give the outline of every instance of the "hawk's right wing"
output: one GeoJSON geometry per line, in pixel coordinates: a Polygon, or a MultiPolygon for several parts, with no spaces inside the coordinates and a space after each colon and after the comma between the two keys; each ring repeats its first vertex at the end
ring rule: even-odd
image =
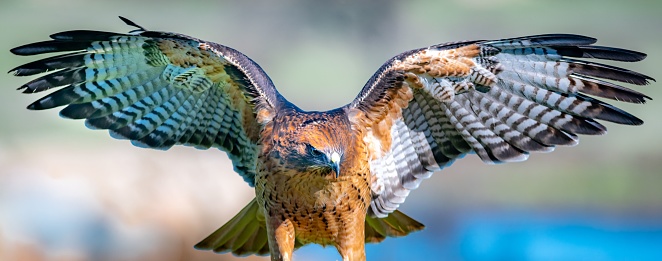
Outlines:
{"type": "Polygon", "coordinates": [[[356,99],[345,108],[355,129],[362,131],[364,140],[370,149],[369,162],[372,175],[372,213],[384,217],[398,208],[410,192],[434,172],[450,165],[456,159],[468,153],[476,153],[484,162],[493,163],[527,160],[529,152],[548,152],[558,145],[575,145],[578,141],[577,134],[593,135],[604,134],[607,129],[595,120],[600,120],[629,125],[639,125],[644,122],[628,113],[588,95],[635,103],[643,103],[650,97],[606,80],[643,85],[653,78],[629,70],[583,60],[589,58],[631,62],[643,60],[646,54],[628,50],[591,45],[597,40],[586,36],[555,34],[490,41],[470,41],[437,45],[405,52],[386,62],[367,83],[356,99]]]}
{"type": "Polygon", "coordinates": [[[241,53],[228,47],[179,34],[149,31],[121,17],[127,24],[141,28],[128,34],[81,30],[63,32],[51,35],[52,40],[34,43],[14,48],[11,52],[18,55],[34,55],[55,52],[68,52],[61,55],[46,58],[19,66],[11,70],[16,76],[29,76],[46,72],[50,73],[27,83],[20,87],[26,93],[34,93],[56,88],[60,89],[32,103],[28,109],[39,110],[67,105],[59,114],[65,118],[86,119],[86,126],[95,129],[108,129],[113,137],[131,140],[136,146],[163,149],[167,149],[176,144],[181,144],[204,148],[216,147],[227,152],[236,171],[253,187],[260,131],[277,109],[282,99],[269,78],[257,64],[241,53]]]}

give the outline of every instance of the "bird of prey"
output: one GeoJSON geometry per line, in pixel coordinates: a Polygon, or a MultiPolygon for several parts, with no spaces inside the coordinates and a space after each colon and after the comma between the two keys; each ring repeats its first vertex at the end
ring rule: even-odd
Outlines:
{"type": "Polygon", "coordinates": [[[397,210],[409,194],[434,173],[452,164],[454,160],[473,153],[486,163],[525,161],[530,152],[550,152],[557,146],[571,146],[578,143],[578,135],[603,135],[607,130],[598,120],[628,125],[641,125],[642,120],[597,98],[603,98],[632,103],[644,103],[650,97],[618,84],[646,85],[653,78],[633,71],[590,61],[585,58],[632,62],[643,60],[646,55],[635,51],[593,45],[597,39],[579,35],[551,34],[504,39],[445,43],[404,52],[386,61],[368,81],[355,99],[346,105],[329,111],[304,111],[284,98],[260,66],[239,51],[226,46],[177,33],[150,31],[120,16],[126,24],[138,28],[126,34],[85,30],[68,31],[50,35],[51,40],[16,47],[10,51],[18,55],[33,55],[57,52],[65,53],[22,65],[10,70],[18,77],[50,72],[21,86],[26,94],[60,88],[28,106],[33,111],[65,106],[59,114],[64,118],[84,119],[88,128],[109,130],[112,137],[129,140],[138,147],[165,149],[178,144],[204,149],[213,147],[227,152],[236,172],[255,190],[255,198],[229,222],[197,244],[196,248],[238,254],[270,254],[273,260],[291,260],[294,249],[309,243],[335,246],[344,260],[365,260],[365,243],[408,234],[423,228],[422,224],[397,210]]]}

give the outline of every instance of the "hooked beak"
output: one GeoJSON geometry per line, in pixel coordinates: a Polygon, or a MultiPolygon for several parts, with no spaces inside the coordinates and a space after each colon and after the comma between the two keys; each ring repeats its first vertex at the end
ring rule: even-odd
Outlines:
{"type": "Polygon", "coordinates": [[[339,154],[337,152],[333,152],[330,158],[331,163],[331,167],[335,172],[336,179],[339,177],[340,173],[340,162],[341,158],[339,154]]]}

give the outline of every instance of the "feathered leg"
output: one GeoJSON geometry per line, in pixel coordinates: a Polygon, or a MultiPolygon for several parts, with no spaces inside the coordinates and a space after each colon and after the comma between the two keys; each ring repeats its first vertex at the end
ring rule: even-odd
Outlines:
{"type": "Polygon", "coordinates": [[[365,224],[364,219],[366,214],[365,211],[355,211],[346,216],[341,218],[344,222],[345,227],[339,234],[339,240],[336,241],[336,247],[343,259],[343,261],[366,261],[365,248],[365,224]]]}
{"type": "Polygon", "coordinates": [[[291,261],[295,242],[295,236],[294,227],[291,221],[287,219],[283,221],[272,217],[268,217],[267,226],[267,232],[272,261],[291,261]]]}

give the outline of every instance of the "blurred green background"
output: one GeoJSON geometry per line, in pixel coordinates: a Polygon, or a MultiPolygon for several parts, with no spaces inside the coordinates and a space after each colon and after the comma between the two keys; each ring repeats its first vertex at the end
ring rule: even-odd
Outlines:
{"type": "MultiPolygon", "coordinates": [[[[133,30],[116,18],[120,14],[149,29],[183,33],[236,48],[258,62],[270,76],[282,94],[305,110],[329,110],[350,102],[375,70],[387,59],[406,50],[448,41],[503,38],[546,33],[575,33],[599,38],[598,44],[638,50],[650,55],[643,63],[615,64],[661,79],[662,62],[662,1],[571,1],[567,0],[543,1],[508,0],[400,1],[175,1],[3,0],[0,4],[0,69],[5,71],[35,59],[10,55],[9,48],[46,39],[49,34],[70,29],[87,29],[123,32],[133,30]]],[[[43,95],[25,95],[14,90],[30,79],[1,75],[0,102],[0,260],[233,260],[234,256],[194,250],[192,246],[227,221],[252,198],[252,191],[233,170],[225,154],[217,150],[205,151],[177,147],[166,152],[141,149],[131,146],[129,142],[113,140],[105,131],[88,131],[81,121],[61,120],[55,111],[30,112],[24,107],[43,95]]],[[[427,225],[427,229],[411,236],[369,246],[368,259],[531,260],[606,260],[662,258],[660,251],[647,246],[662,243],[662,121],[657,114],[662,111],[660,83],[635,88],[655,99],[644,105],[613,103],[646,121],[639,127],[608,125],[609,134],[598,137],[583,137],[578,147],[557,149],[552,154],[533,154],[527,162],[501,165],[485,165],[473,155],[438,173],[410,195],[401,210],[427,225]],[[515,238],[520,240],[509,248],[501,247],[515,238]],[[576,229],[561,235],[555,232],[576,229]]],[[[294,255],[299,260],[339,260],[334,249],[308,245],[294,255]]]]}

